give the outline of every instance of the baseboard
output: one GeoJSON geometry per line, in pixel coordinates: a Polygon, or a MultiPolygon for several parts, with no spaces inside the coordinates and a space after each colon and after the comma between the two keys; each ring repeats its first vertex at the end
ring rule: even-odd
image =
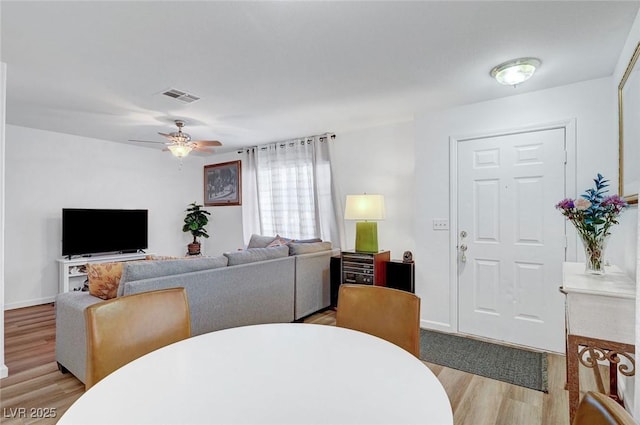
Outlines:
{"type": "Polygon", "coordinates": [[[420,322],[420,327],[426,329],[444,332],[447,333],[455,333],[450,324],[442,322],[433,321],[421,319],[420,322]]]}
{"type": "Polygon", "coordinates": [[[9,310],[38,305],[51,303],[55,301],[55,296],[50,296],[52,297],[48,297],[37,299],[24,301],[13,303],[9,303],[4,305],[4,310],[9,310]]]}

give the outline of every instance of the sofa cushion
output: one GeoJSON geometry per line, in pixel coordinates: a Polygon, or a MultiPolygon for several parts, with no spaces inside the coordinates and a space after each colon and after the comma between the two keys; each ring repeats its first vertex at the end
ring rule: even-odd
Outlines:
{"type": "Polygon", "coordinates": [[[331,250],[332,248],[331,242],[312,242],[302,243],[292,242],[288,244],[289,250],[289,255],[298,255],[318,252],[322,251],[331,250]]]}
{"type": "Polygon", "coordinates": [[[117,297],[119,285],[123,271],[123,262],[111,262],[107,263],[87,264],[87,269],[89,293],[94,296],[105,300],[117,297]]]}
{"type": "Polygon", "coordinates": [[[246,250],[226,253],[223,254],[228,258],[228,265],[230,266],[274,259],[289,256],[289,248],[286,244],[282,246],[266,248],[250,248],[246,250]]]}
{"type": "Polygon", "coordinates": [[[274,236],[263,236],[255,234],[252,234],[249,243],[247,247],[248,249],[253,248],[266,248],[270,243],[276,239],[274,236]]]}
{"type": "Polygon", "coordinates": [[[215,257],[197,257],[168,260],[129,262],[123,267],[122,275],[118,292],[118,296],[123,295],[124,289],[124,284],[128,282],[164,276],[174,275],[196,271],[226,267],[228,263],[227,257],[223,256],[215,257]]]}
{"type": "Polygon", "coordinates": [[[298,243],[307,243],[322,242],[322,239],[318,238],[312,238],[310,239],[304,239],[292,240],[289,242],[298,243]]]}

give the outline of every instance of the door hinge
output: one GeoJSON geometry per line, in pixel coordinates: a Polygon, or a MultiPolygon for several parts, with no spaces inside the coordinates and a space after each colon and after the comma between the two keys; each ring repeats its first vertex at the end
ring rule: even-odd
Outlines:
{"type": "Polygon", "coordinates": [[[567,164],[568,158],[568,153],[566,149],[564,152],[564,164],[567,164]]]}

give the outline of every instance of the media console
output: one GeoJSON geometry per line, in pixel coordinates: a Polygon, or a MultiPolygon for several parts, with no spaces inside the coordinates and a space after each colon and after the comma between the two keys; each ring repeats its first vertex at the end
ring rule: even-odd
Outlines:
{"type": "Polygon", "coordinates": [[[121,254],[103,255],[87,257],[81,257],[69,259],[65,258],[58,259],[59,269],[59,293],[71,291],[77,291],[81,290],[87,277],[86,265],[90,263],[97,263],[120,262],[144,259],[148,255],[152,255],[147,253],[130,253],[126,254],[121,254]]]}

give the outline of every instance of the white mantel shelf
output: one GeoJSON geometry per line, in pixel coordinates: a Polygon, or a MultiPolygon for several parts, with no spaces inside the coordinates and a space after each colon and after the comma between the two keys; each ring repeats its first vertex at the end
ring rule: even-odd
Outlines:
{"type": "Polygon", "coordinates": [[[565,292],[569,292],[630,299],[635,299],[636,293],[636,287],[634,281],[618,267],[614,265],[605,267],[605,275],[595,275],[585,273],[585,263],[565,262],[563,265],[563,288],[565,292]]]}

